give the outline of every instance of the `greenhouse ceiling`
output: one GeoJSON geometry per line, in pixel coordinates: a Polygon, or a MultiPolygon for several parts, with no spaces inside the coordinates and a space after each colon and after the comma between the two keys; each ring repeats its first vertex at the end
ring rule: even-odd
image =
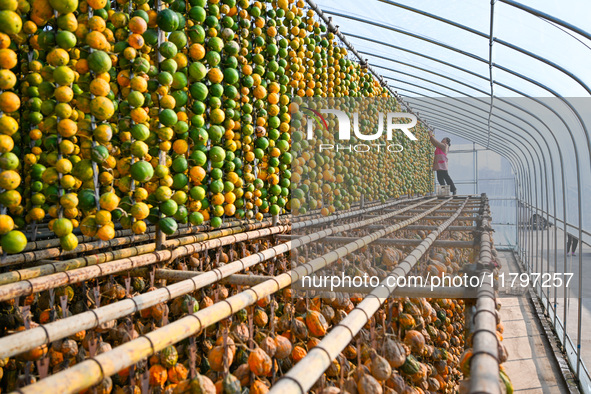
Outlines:
{"type": "MultiPolygon", "coordinates": [[[[353,0],[332,1],[322,0],[316,3],[333,21],[356,49],[364,53],[371,65],[391,67],[458,88],[459,92],[439,91],[457,96],[474,93],[469,87],[451,85],[449,81],[417,70],[407,65],[395,64],[385,59],[401,61],[449,76],[476,88],[490,92],[489,62],[494,63],[492,77],[495,82],[494,95],[503,97],[521,95],[503,86],[510,86],[532,96],[553,96],[550,92],[542,87],[523,80],[512,73],[518,73],[546,85],[565,97],[588,97],[591,92],[564,72],[570,73],[580,79],[583,84],[591,85],[591,77],[588,73],[588,65],[591,61],[591,34],[584,31],[591,9],[591,3],[583,1],[564,3],[547,0],[531,1],[525,4],[510,0],[486,1],[412,1],[372,0],[361,3],[353,0]],[[472,74],[450,67],[445,63],[469,70],[472,74]],[[566,72],[561,71],[543,61],[552,63],[566,72]],[[518,49],[522,49],[530,54],[519,53],[518,49]],[[485,76],[484,80],[475,75],[485,76]]],[[[399,83],[395,87],[400,93],[409,96],[434,94],[422,89],[430,85],[422,82],[414,89],[399,83]]],[[[400,78],[393,73],[383,73],[385,77],[400,78]]]]}
{"type": "Polygon", "coordinates": [[[320,0],[307,2],[339,33],[355,55],[359,56],[405,104],[414,113],[433,130],[460,136],[501,154],[511,162],[517,179],[519,197],[537,208],[550,211],[552,207],[557,217],[565,217],[570,224],[591,230],[591,219],[583,215],[582,202],[591,190],[582,180],[591,178],[591,120],[586,109],[591,103],[591,74],[587,71],[591,60],[591,29],[587,28],[591,2],[575,1],[566,3],[547,0],[530,1],[522,3],[511,0],[447,1],[425,0],[420,2],[399,0],[343,1],[320,0]]]}

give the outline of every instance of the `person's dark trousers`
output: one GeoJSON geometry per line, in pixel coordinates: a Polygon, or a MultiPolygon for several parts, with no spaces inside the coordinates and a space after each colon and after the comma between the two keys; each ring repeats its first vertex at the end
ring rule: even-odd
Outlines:
{"type": "Polygon", "coordinates": [[[567,253],[571,252],[574,253],[576,252],[576,249],[578,245],[578,239],[568,234],[567,243],[567,253]]]}
{"type": "Polygon", "coordinates": [[[456,188],[450,176],[449,175],[448,170],[438,170],[436,171],[437,175],[437,179],[439,184],[442,185],[446,185],[446,184],[450,186],[450,190],[453,194],[454,193],[456,192],[456,188]]]}

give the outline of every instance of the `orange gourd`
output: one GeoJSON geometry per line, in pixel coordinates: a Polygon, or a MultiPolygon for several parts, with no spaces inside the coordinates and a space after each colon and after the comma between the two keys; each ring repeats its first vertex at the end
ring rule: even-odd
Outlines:
{"type": "Polygon", "coordinates": [[[255,380],[251,386],[249,392],[252,394],[263,394],[268,393],[269,389],[266,384],[265,384],[259,380],[255,380]]]}
{"type": "Polygon", "coordinates": [[[272,367],[272,360],[261,348],[257,348],[251,352],[248,358],[248,364],[251,371],[257,376],[264,376],[268,375],[271,371],[272,367]]]}
{"type": "Polygon", "coordinates": [[[299,362],[302,359],[307,355],[307,352],[303,347],[299,346],[295,346],[292,351],[291,356],[292,361],[295,363],[299,362]]]}
{"type": "Polygon", "coordinates": [[[305,322],[310,334],[317,337],[321,337],[325,335],[328,329],[328,324],[325,318],[320,312],[316,311],[309,311],[306,315],[305,322]]]}
{"type": "Polygon", "coordinates": [[[410,330],[406,332],[404,340],[404,344],[410,348],[412,352],[417,354],[421,354],[425,346],[425,338],[421,332],[414,330],[410,330]]]}
{"type": "Polygon", "coordinates": [[[460,357],[460,364],[459,362],[460,369],[464,376],[469,376],[470,374],[470,363],[473,352],[472,348],[469,348],[464,351],[460,357]]]}
{"type": "Polygon", "coordinates": [[[274,357],[276,355],[277,349],[276,341],[273,338],[269,337],[265,337],[259,344],[260,348],[270,357],[274,357]]]}
{"type": "MultiPolygon", "coordinates": [[[[223,371],[224,367],[223,359],[224,357],[224,346],[216,346],[208,352],[208,361],[212,370],[219,372],[223,371]]],[[[227,346],[225,354],[227,360],[227,364],[229,367],[232,363],[234,358],[234,353],[229,345],[227,346]]]]}
{"type": "Polygon", "coordinates": [[[149,368],[149,385],[154,386],[163,387],[166,382],[168,378],[168,374],[167,370],[161,364],[156,364],[149,368]]]}
{"type": "Polygon", "coordinates": [[[289,357],[292,351],[292,344],[290,340],[286,337],[282,335],[280,335],[275,337],[276,349],[275,357],[280,360],[289,357]]]}
{"type": "Polygon", "coordinates": [[[187,378],[188,374],[188,370],[187,369],[184,365],[180,363],[176,363],[173,367],[169,368],[167,372],[168,374],[168,380],[172,383],[174,384],[179,383],[187,378]]]}

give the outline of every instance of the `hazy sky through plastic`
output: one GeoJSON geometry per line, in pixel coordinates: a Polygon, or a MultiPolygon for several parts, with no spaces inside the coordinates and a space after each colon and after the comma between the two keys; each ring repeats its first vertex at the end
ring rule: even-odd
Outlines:
{"type": "MultiPolygon", "coordinates": [[[[492,138],[491,149],[503,153],[503,160],[489,153],[478,161],[478,168],[494,178],[507,168],[507,157],[519,164],[520,174],[528,174],[527,182],[537,191],[542,185],[542,160],[553,159],[554,172],[564,177],[565,191],[558,181],[552,185],[557,203],[561,205],[563,192],[567,209],[566,219],[571,226],[578,224],[578,183],[582,185],[581,201],[588,201],[591,194],[589,162],[590,140],[571,110],[560,99],[550,99],[555,93],[566,98],[581,114],[584,123],[591,133],[591,93],[571,77],[551,66],[497,42],[493,44],[492,58],[495,102],[489,130],[487,122],[490,108],[489,45],[491,0],[314,0],[332,18],[333,22],[376,71],[387,79],[389,83],[435,130],[438,139],[452,134],[452,177],[460,179],[473,171],[471,155],[459,152],[464,148],[471,149],[459,135],[484,145],[492,138]],[[482,33],[478,35],[388,3],[399,3],[452,21],[482,33]],[[518,98],[522,95],[541,98],[548,108],[538,104],[538,100],[518,98]],[[537,120],[521,111],[521,106],[537,114],[537,120]],[[530,82],[499,68],[503,67],[537,83],[530,82]],[[410,33],[432,41],[428,42],[402,33],[410,33]],[[552,113],[557,110],[565,124],[552,113]],[[436,44],[454,47],[455,51],[436,44]],[[524,116],[532,125],[522,122],[524,116]],[[567,123],[573,133],[567,132],[567,123]]],[[[493,37],[537,55],[578,77],[585,84],[591,86],[591,41],[571,31],[497,0],[494,5],[493,37]]],[[[591,33],[591,0],[515,0],[591,33]]],[[[490,190],[491,195],[514,197],[514,189],[490,190]]],[[[591,214],[583,209],[583,227],[591,232],[591,214]]],[[[505,211],[497,209],[495,215],[502,217],[505,211]]]]}
{"type": "MultiPolygon", "coordinates": [[[[384,77],[390,78],[389,84],[404,96],[483,96],[490,93],[489,70],[489,40],[491,4],[489,0],[412,0],[395,1],[459,23],[486,34],[487,38],[479,36],[419,14],[376,0],[318,0],[317,4],[325,11],[338,13],[394,27],[450,45],[486,60],[482,62],[464,55],[403,34],[332,14],[333,21],[352,43],[384,77]],[[426,58],[355,37],[351,35],[381,41],[433,57],[469,70],[485,77],[480,78],[426,58]],[[396,60],[456,79],[460,83],[386,59],[396,60]],[[473,85],[476,90],[461,84],[473,85]]],[[[546,58],[580,77],[586,85],[591,85],[591,74],[588,69],[591,62],[591,41],[577,34],[513,7],[497,1],[494,8],[493,36],[546,58]]],[[[493,46],[493,62],[508,68],[546,85],[565,97],[589,97],[587,91],[571,78],[552,67],[495,42],[493,46]]],[[[591,33],[591,1],[521,0],[526,5],[557,17],[591,33]]],[[[493,69],[493,79],[532,96],[552,96],[549,92],[502,70],[493,69]]],[[[518,96],[518,94],[495,84],[493,93],[497,96],[518,96]]]]}

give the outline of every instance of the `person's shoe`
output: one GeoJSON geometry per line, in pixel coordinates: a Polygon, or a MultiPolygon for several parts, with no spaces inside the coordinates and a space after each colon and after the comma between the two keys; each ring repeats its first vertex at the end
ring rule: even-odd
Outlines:
{"type": "Polygon", "coordinates": [[[457,193],[457,191],[453,191],[452,194],[453,195],[455,196],[457,193]]]}

